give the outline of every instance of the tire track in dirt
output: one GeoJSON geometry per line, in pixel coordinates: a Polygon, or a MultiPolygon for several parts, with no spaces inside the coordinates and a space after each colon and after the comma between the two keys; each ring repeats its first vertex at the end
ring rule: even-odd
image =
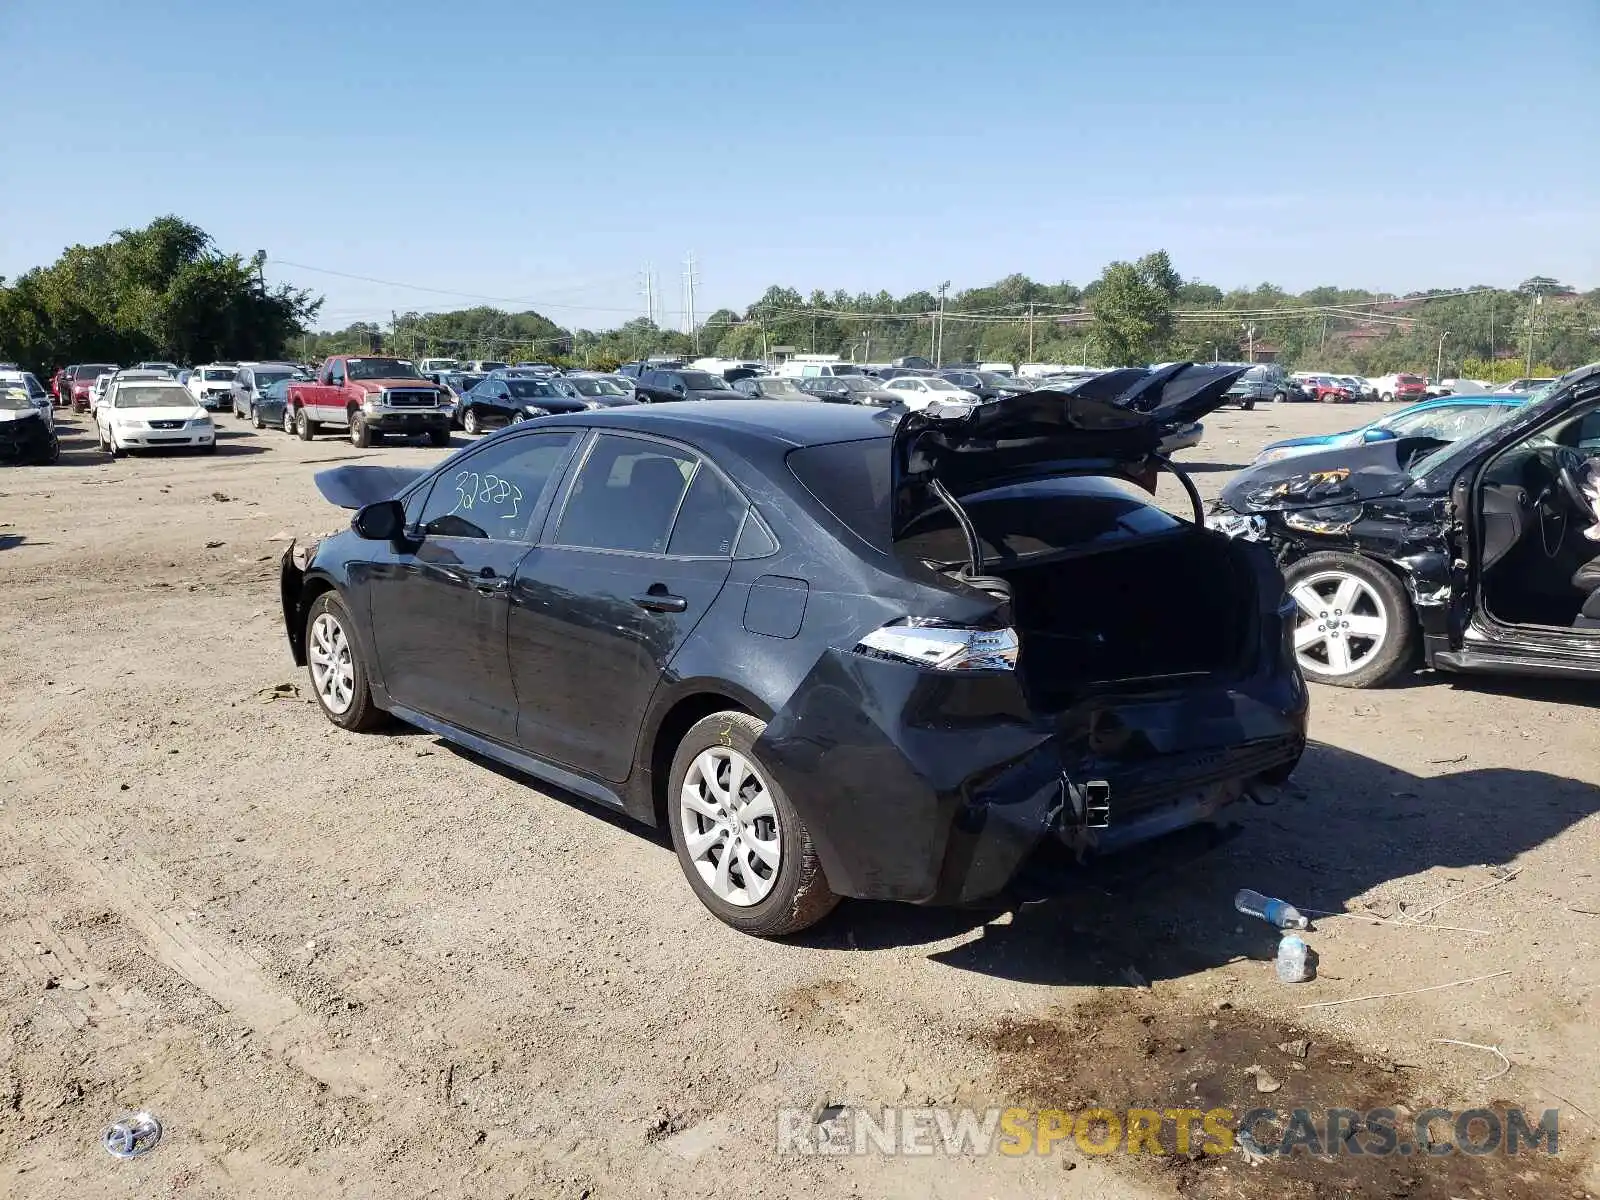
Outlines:
{"type": "Polygon", "coordinates": [[[395,1067],[383,1058],[333,1045],[324,1027],[276,984],[269,969],[241,947],[209,930],[195,915],[199,901],[184,897],[162,869],[140,852],[123,849],[116,857],[98,852],[113,839],[91,819],[62,815],[40,837],[59,862],[81,875],[128,927],[142,936],[151,955],[241,1021],[270,1046],[276,1054],[339,1095],[372,1099],[375,1092],[387,1103],[404,1103],[406,1091],[395,1067]]]}

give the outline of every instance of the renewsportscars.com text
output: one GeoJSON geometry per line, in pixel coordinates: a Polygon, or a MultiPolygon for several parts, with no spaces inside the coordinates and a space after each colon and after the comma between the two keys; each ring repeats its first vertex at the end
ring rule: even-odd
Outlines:
{"type": "Polygon", "coordinates": [[[809,1155],[1046,1155],[1069,1147],[1085,1154],[1218,1155],[1240,1150],[1253,1155],[1413,1155],[1558,1153],[1559,1109],[1546,1109],[1535,1118],[1520,1108],[1429,1109],[1402,1117],[1395,1109],[1251,1110],[1187,1108],[1065,1111],[1061,1109],[888,1107],[844,1107],[818,1115],[811,1109],[781,1109],[776,1120],[778,1153],[809,1155]]]}

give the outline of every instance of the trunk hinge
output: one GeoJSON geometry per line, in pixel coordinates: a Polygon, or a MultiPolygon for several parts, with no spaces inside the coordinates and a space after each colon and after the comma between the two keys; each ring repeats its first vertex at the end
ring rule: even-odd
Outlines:
{"type": "Polygon", "coordinates": [[[968,553],[968,566],[959,573],[959,578],[968,585],[990,594],[997,599],[1009,602],[1012,594],[1010,584],[1004,579],[985,575],[985,558],[977,531],[967,512],[936,477],[928,481],[929,490],[952,515],[963,533],[968,553]]]}

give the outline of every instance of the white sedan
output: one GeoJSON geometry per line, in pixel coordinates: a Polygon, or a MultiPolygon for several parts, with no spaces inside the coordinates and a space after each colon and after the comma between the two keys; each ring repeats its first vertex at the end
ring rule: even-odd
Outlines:
{"type": "Polygon", "coordinates": [[[882,389],[894,393],[910,409],[922,409],[934,403],[978,403],[979,397],[941,378],[921,376],[900,376],[882,383],[882,389]]]}
{"type": "Polygon", "coordinates": [[[216,433],[211,417],[184,386],[173,380],[115,380],[95,410],[98,446],[115,458],[130,450],[170,447],[188,447],[214,454],[216,447],[216,433]]]}

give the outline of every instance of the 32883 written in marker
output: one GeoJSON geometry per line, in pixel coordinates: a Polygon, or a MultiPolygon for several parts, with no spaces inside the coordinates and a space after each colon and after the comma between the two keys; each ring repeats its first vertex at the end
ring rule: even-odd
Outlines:
{"type": "Polygon", "coordinates": [[[849,1107],[826,1110],[787,1108],[777,1112],[778,1153],[809,1155],[1008,1156],[1043,1155],[1070,1148],[1089,1155],[1218,1155],[1238,1151],[1253,1157],[1306,1155],[1407,1156],[1555,1154],[1559,1153],[1559,1109],[1545,1109],[1535,1118],[1523,1108],[1427,1109],[1413,1114],[1403,1109],[1298,1109],[1095,1108],[1079,1111],[1045,1108],[849,1107]]]}

